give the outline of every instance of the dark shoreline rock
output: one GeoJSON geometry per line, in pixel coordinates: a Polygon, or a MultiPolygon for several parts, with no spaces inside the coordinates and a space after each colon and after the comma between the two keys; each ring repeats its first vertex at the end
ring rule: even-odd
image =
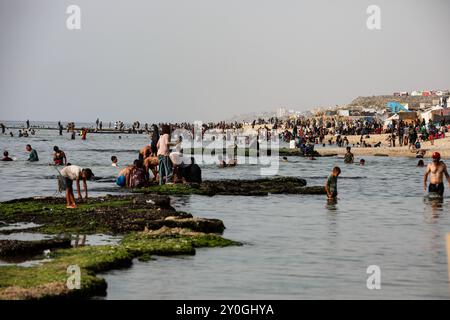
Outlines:
{"type": "Polygon", "coordinates": [[[204,181],[203,183],[186,185],[181,184],[169,185],[155,185],[145,188],[132,190],[135,193],[169,195],[186,195],[193,194],[209,196],[219,195],[240,196],[266,196],[270,194],[326,194],[324,186],[306,186],[307,183],[305,179],[293,177],[276,177],[274,178],[266,178],[251,180],[238,180],[240,179],[230,180],[204,181]]]}
{"type": "Polygon", "coordinates": [[[11,257],[20,256],[22,257],[27,256],[31,256],[39,254],[48,249],[65,248],[71,248],[71,240],[66,238],[67,239],[55,239],[32,241],[6,240],[0,240],[0,257],[11,257]]]}
{"type": "Polygon", "coordinates": [[[225,228],[222,221],[214,219],[193,218],[191,214],[175,210],[170,204],[169,196],[151,195],[141,195],[137,194],[125,196],[109,196],[89,199],[88,203],[80,203],[78,208],[73,210],[65,209],[65,198],[29,198],[0,203],[0,220],[9,223],[32,222],[43,226],[27,230],[31,232],[38,232],[54,234],[71,233],[91,234],[95,233],[120,234],[147,229],[158,229],[164,226],[176,225],[178,227],[189,227],[196,231],[203,232],[222,233],[225,228]],[[170,217],[176,220],[166,220],[170,217]]]}

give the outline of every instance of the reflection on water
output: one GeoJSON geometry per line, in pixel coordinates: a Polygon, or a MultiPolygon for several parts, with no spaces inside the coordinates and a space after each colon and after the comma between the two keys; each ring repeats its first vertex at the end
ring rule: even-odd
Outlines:
{"type": "Polygon", "coordinates": [[[443,197],[430,194],[424,197],[424,202],[425,206],[424,211],[424,217],[426,222],[431,223],[436,223],[438,218],[439,218],[443,211],[444,205],[444,199],[443,197]]]}
{"type": "MultiPolygon", "coordinates": [[[[109,272],[104,276],[108,283],[108,299],[265,299],[362,298],[449,299],[445,234],[450,231],[450,191],[441,199],[425,198],[422,189],[423,168],[416,168],[416,159],[373,157],[365,157],[366,166],[343,165],[343,160],[336,158],[319,158],[316,162],[294,157],[280,164],[279,175],[305,177],[310,185],[322,185],[334,166],[341,165],[342,173],[338,181],[339,200],[329,203],[324,195],[271,195],[266,197],[186,196],[173,198],[173,205],[178,209],[200,216],[222,219],[226,226],[225,237],[244,242],[246,246],[215,249],[199,249],[194,257],[158,257],[155,261],[135,263],[130,269],[109,272]],[[368,265],[380,265],[382,276],[381,290],[368,290],[366,286],[368,265]]],[[[0,149],[7,149],[15,157],[26,160],[25,143],[31,143],[38,151],[43,164],[31,165],[23,161],[7,164],[0,163],[0,196],[1,200],[38,195],[52,195],[56,189],[56,182],[42,177],[54,176],[55,170],[46,164],[51,161],[51,150],[54,144],[66,151],[70,162],[92,168],[96,175],[112,182],[118,170],[110,166],[111,152],[119,155],[119,164],[131,163],[137,156],[137,150],[149,141],[144,135],[124,135],[121,141],[114,135],[88,135],[88,141],[70,141],[68,137],[58,137],[55,133],[38,132],[47,142],[15,138],[0,137],[0,149]]],[[[209,165],[201,167],[205,179],[219,179],[230,178],[249,179],[258,177],[260,167],[256,165],[239,165],[235,168],[222,169],[209,165]]],[[[119,191],[113,183],[89,182],[91,196],[119,191]]]]}
{"type": "Polygon", "coordinates": [[[333,198],[331,199],[327,199],[326,202],[326,206],[327,210],[334,212],[338,211],[337,210],[337,206],[338,200],[337,198],[333,198]]]}

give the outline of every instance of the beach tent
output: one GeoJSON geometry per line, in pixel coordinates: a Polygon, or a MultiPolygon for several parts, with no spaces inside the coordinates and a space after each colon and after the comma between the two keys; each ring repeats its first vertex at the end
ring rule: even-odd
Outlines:
{"type": "Polygon", "coordinates": [[[446,108],[441,107],[443,106],[436,105],[438,106],[433,107],[431,113],[431,118],[430,118],[433,123],[441,123],[444,119],[446,123],[450,123],[450,109],[446,108]]]}
{"type": "Polygon", "coordinates": [[[420,114],[420,118],[426,122],[427,124],[432,118],[432,110],[427,110],[429,111],[426,111],[420,114]]]}
{"type": "Polygon", "coordinates": [[[392,125],[393,121],[398,121],[400,117],[398,114],[394,114],[394,115],[388,118],[384,121],[384,129],[385,129],[390,125],[392,125]]]}

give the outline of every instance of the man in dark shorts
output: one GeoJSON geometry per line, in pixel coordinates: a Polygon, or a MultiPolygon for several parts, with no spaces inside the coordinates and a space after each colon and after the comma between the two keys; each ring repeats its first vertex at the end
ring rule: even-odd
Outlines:
{"type": "Polygon", "coordinates": [[[433,161],[427,167],[424,176],[424,190],[427,191],[427,183],[428,175],[430,175],[430,183],[428,187],[428,192],[431,193],[437,194],[442,197],[444,193],[444,186],[443,179],[444,175],[450,185],[450,176],[447,170],[447,166],[444,162],[440,160],[441,158],[440,153],[434,152],[432,156],[433,161]]]}
{"type": "Polygon", "coordinates": [[[68,209],[73,209],[77,208],[74,195],[73,188],[73,182],[76,182],[78,196],[79,200],[83,200],[81,193],[80,181],[82,181],[85,193],[85,199],[89,198],[88,197],[87,180],[91,180],[94,176],[91,169],[86,168],[84,169],[78,166],[72,165],[68,165],[61,170],[60,175],[65,179],[66,189],[66,200],[68,209]]]}

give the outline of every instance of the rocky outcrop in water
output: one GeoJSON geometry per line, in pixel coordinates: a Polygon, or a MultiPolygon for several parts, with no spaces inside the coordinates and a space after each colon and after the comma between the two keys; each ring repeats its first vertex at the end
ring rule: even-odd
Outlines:
{"type": "Polygon", "coordinates": [[[145,228],[152,229],[158,229],[165,226],[174,226],[184,228],[190,228],[195,231],[204,232],[221,233],[225,228],[223,222],[217,219],[195,218],[189,213],[176,211],[170,204],[169,196],[151,195],[141,195],[137,194],[129,196],[111,196],[89,199],[87,203],[80,203],[77,209],[71,210],[65,208],[65,198],[31,198],[0,203],[0,220],[8,223],[31,222],[41,225],[40,227],[29,229],[29,231],[55,234],[70,233],[90,234],[94,233],[123,234],[134,231],[141,231],[145,228]],[[173,219],[165,219],[169,217],[173,219]]]}
{"type": "Polygon", "coordinates": [[[307,183],[305,179],[293,177],[277,177],[273,178],[267,178],[251,180],[243,180],[239,179],[229,180],[205,181],[200,184],[195,184],[185,185],[181,184],[169,185],[156,185],[141,189],[134,190],[137,193],[171,195],[194,194],[210,196],[219,195],[242,196],[266,196],[270,194],[326,194],[324,187],[320,186],[306,186],[307,183]]]}
{"type": "Polygon", "coordinates": [[[29,241],[7,240],[0,240],[0,257],[32,256],[43,253],[44,250],[47,250],[59,248],[71,248],[71,243],[70,239],[51,239],[49,240],[29,241]]]}

